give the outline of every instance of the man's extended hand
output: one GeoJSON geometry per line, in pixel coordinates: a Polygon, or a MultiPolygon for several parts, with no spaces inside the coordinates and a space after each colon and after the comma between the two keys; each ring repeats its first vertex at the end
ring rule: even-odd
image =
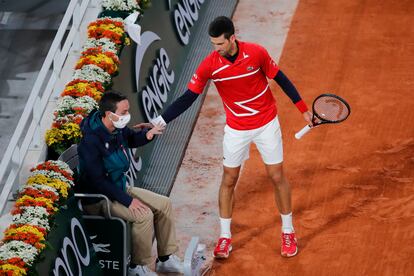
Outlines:
{"type": "Polygon", "coordinates": [[[303,116],[305,120],[308,124],[308,125],[312,126],[313,125],[312,118],[313,114],[309,111],[307,111],[303,113],[303,116]]]}
{"type": "Polygon", "coordinates": [[[161,115],[159,115],[159,116],[149,121],[154,125],[157,124],[161,124],[162,126],[166,126],[167,124],[161,115]]]}
{"type": "Polygon", "coordinates": [[[152,140],[155,134],[156,135],[161,135],[165,128],[165,124],[164,126],[160,124],[154,124],[154,127],[147,132],[146,135],[146,136],[148,140],[152,140]]]}
{"type": "Polygon", "coordinates": [[[134,197],[131,203],[128,208],[131,212],[135,218],[139,218],[151,211],[146,205],[139,200],[135,198],[134,197]]]}

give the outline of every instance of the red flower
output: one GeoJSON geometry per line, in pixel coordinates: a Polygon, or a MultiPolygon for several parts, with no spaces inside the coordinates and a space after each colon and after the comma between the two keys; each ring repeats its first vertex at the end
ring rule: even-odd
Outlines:
{"type": "Polygon", "coordinates": [[[26,233],[22,232],[21,232],[13,235],[11,235],[5,236],[3,240],[6,241],[16,240],[17,241],[22,241],[29,244],[34,246],[39,249],[43,248],[44,246],[39,242],[39,238],[36,234],[27,232],[26,233]]]}
{"type": "Polygon", "coordinates": [[[22,259],[18,257],[14,257],[7,260],[0,260],[0,265],[7,264],[9,264],[14,265],[27,270],[26,264],[22,259]]]}
{"type": "Polygon", "coordinates": [[[43,170],[50,171],[54,171],[61,174],[66,178],[69,180],[73,181],[74,179],[69,172],[66,171],[59,168],[59,166],[55,165],[48,161],[45,162],[40,164],[30,170],[32,172],[36,170],[43,170]]]}
{"type": "MultiPolygon", "coordinates": [[[[40,226],[31,225],[31,227],[33,227],[40,231],[45,237],[47,233],[45,228],[39,227],[40,226]]],[[[6,230],[9,229],[13,229],[26,225],[24,224],[14,224],[10,225],[6,230]]]]}
{"type": "Polygon", "coordinates": [[[32,188],[29,186],[20,193],[19,196],[27,195],[32,197],[34,198],[38,197],[42,197],[47,198],[55,202],[59,200],[59,196],[54,193],[54,192],[46,190],[39,190],[32,188]]]}

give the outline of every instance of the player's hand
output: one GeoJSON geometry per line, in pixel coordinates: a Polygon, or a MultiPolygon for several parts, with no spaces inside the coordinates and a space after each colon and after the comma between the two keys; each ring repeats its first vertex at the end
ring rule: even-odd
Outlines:
{"type": "Polygon", "coordinates": [[[308,125],[312,126],[313,124],[312,120],[312,116],[313,114],[309,111],[307,111],[303,113],[304,120],[308,123],[308,125]]]}
{"type": "Polygon", "coordinates": [[[158,116],[155,118],[149,121],[154,125],[157,124],[163,125],[161,126],[166,126],[167,124],[164,119],[160,114],[159,116],[158,116]]]}
{"type": "Polygon", "coordinates": [[[151,212],[151,211],[146,205],[136,198],[133,198],[132,202],[131,203],[128,208],[131,212],[132,214],[135,218],[139,218],[143,216],[149,212],[151,212]]]}
{"type": "Polygon", "coordinates": [[[149,130],[146,134],[146,136],[148,140],[152,140],[155,134],[156,135],[161,135],[165,129],[165,126],[164,126],[160,124],[154,124],[154,127],[149,130]]]}
{"type": "Polygon", "coordinates": [[[141,130],[147,128],[152,128],[155,126],[151,123],[141,123],[134,125],[133,128],[141,130]]]}

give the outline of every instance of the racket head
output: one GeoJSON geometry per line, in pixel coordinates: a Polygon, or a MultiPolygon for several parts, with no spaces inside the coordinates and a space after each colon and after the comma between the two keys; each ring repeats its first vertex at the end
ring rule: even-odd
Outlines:
{"type": "Polygon", "coordinates": [[[314,101],[312,106],[313,112],[313,118],[312,122],[316,118],[321,121],[313,124],[315,125],[327,123],[338,123],[343,121],[347,119],[350,114],[351,110],[349,105],[344,99],[334,94],[325,93],[327,94],[322,94],[317,97],[314,101]]]}

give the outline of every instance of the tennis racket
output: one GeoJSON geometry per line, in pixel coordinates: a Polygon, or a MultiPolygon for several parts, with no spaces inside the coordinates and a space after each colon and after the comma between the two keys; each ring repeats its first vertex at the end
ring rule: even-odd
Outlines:
{"type": "Polygon", "coordinates": [[[314,101],[312,107],[313,114],[312,119],[312,125],[307,125],[295,134],[295,138],[299,139],[313,128],[317,126],[322,124],[326,124],[339,123],[347,119],[349,115],[351,110],[349,104],[345,100],[338,96],[333,94],[320,94],[314,101]]]}

